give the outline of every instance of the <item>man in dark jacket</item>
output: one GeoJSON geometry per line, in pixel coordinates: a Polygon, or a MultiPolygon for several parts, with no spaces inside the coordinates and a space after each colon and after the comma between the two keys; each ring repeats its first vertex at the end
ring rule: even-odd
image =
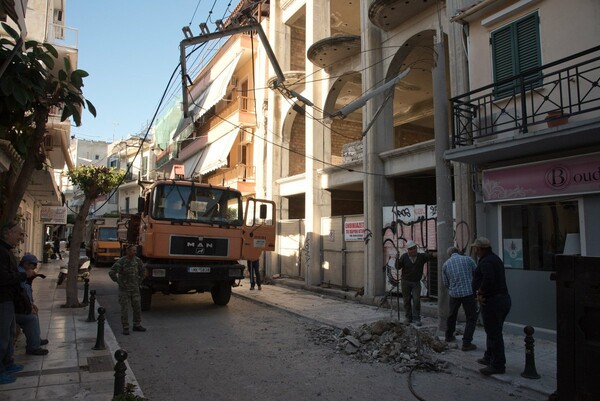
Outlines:
{"type": "Polygon", "coordinates": [[[406,244],[407,252],[401,256],[398,262],[398,268],[401,269],[401,288],[406,319],[408,323],[413,323],[418,326],[422,326],[420,313],[421,307],[420,303],[421,285],[421,281],[423,278],[424,265],[428,262],[435,258],[434,254],[429,252],[421,253],[418,252],[417,245],[414,241],[410,240],[406,244]]]}
{"type": "Polygon", "coordinates": [[[14,302],[20,291],[20,283],[25,280],[34,277],[35,271],[19,272],[17,268],[17,262],[13,250],[23,239],[24,235],[23,229],[19,223],[15,221],[10,221],[0,225],[0,384],[6,384],[14,382],[16,378],[10,374],[23,370],[23,365],[18,365],[14,363],[14,338],[16,328],[14,302]]]}
{"type": "Polygon", "coordinates": [[[483,357],[477,361],[486,366],[479,371],[485,375],[501,374],[505,373],[506,358],[502,332],[505,319],[511,309],[511,299],[506,285],[504,265],[501,259],[492,252],[490,241],[484,237],[478,237],[472,245],[478,258],[478,263],[473,275],[473,290],[476,294],[481,307],[481,314],[486,335],[486,350],[483,357]]]}

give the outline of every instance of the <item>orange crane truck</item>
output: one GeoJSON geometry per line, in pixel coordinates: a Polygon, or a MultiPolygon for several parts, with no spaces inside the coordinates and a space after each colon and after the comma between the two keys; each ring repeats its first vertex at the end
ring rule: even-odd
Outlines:
{"type": "Polygon", "coordinates": [[[166,179],[151,183],[144,191],[143,196],[139,198],[137,214],[123,216],[119,223],[119,238],[124,248],[129,244],[138,245],[137,253],[144,263],[145,277],[141,289],[142,310],[150,310],[152,295],[157,292],[168,294],[179,294],[211,292],[213,302],[218,305],[227,305],[230,299],[233,285],[244,276],[244,266],[241,261],[258,259],[263,251],[274,251],[275,245],[276,209],[273,201],[249,198],[243,205],[242,194],[236,189],[205,184],[185,179],[166,179]]]}

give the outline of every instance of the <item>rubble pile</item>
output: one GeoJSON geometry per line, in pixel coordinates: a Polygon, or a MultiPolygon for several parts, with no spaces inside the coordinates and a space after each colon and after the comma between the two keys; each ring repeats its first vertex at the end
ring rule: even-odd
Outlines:
{"type": "Polygon", "coordinates": [[[418,329],[410,325],[390,320],[381,320],[374,323],[362,325],[358,329],[346,328],[342,330],[336,329],[329,326],[322,326],[310,330],[310,339],[316,344],[321,344],[333,346],[337,352],[345,354],[366,363],[371,363],[375,362],[393,364],[395,372],[404,373],[409,371],[414,367],[421,364],[431,370],[445,370],[446,362],[435,360],[432,355],[448,350],[446,343],[438,340],[433,333],[429,333],[427,329],[418,329]]]}

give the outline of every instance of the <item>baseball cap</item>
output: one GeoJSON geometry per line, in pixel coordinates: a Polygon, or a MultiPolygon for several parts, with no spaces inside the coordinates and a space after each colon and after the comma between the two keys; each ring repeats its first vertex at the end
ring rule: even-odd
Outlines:
{"type": "Polygon", "coordinates": [[[471,245],[472,247],[485,248],[489,248],[491,245],[489,239],[484,237],[478,237],[471,245]]]}
{"type": "Polygon", "coordinates": [[[416,247],[418,245],[412,240],[408,240],[406,244],[406,248],[408,249],[416,247]]]}
{"type": "Polygon", "coordinates": [[[32,264],[37,264],[38,262],[38,260],[36,256],[31,254],[27,254],[23,256],[21,260],[21,264],[23,265],[31,263],[32,264]]]}

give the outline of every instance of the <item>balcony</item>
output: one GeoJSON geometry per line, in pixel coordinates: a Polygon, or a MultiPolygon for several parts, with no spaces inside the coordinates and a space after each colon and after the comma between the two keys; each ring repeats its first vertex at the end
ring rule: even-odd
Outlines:
{"type": "Polygon", "coordinates": [[[55,46],[58,46],[70,49],[78,49],[78,29],[73,28],[62,25],[50,23],[48,25],[47,42],[55,46]]]}
{"type": "Polygon", "coordinates": [[[239,190],[244,195],[255,193],[255,176],[256,170],[255,166],[248,166],[243,164],[239,164],[231,168],[225,168],[221,169],[215,174],[208,178],[208,183],[214,185],[230,187],[239,190]]]}
{"type": "Polygon", "coordinates": [[[410,20],[418,14],[435,4],[424,0],[373,0],[369,8],[369,18],[372,23],[384,31],[389,31],[410,20]]]}
{"type": "Polygon", "coordinates": [[[256,118],[255,115],[255,99],[247,96],[240,96],[228,104],[221,102],[215,106],[215,110],[209,110],[198,122],[199,128],[196,133],[196,136],[202,136],[207,134],[221,124],[225,124],[225,129],[230,130],[235,126],[241,125],[248,126],[254,126],[256,118]]]}
{"type": "Polygon", "coordinates": [[[452,148],[445,156],[450,160],[469,162],[488,162],[508,157],[518,157],[537,152],[547,152],[563,150],[566,144],[572,148],[587,146],[598,143],[592,131],[593,125],[599,125],[600,118],[600,46],[598,46],[489,85],[451,99],[452,115],[452,148]],[[523,147],[523,141],[527,141],[527,146],[523,147]],[[488,148],[487,153],[481,149],[488,148]]]}
{"type": "Polygon", "coordinates": [[[337,35],[320,40],[312,45],[307,52],[307,58],[315,65],[325,69],[328,73],[334,67],[340,63],[348,63],[350,58],[359,55],[361,50],[361,37],[357,35],[337,35]]]}

